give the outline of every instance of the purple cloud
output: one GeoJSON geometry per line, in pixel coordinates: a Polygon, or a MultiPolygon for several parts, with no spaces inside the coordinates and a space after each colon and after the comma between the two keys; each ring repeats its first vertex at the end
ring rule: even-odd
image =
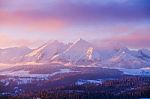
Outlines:
{"type": "MultiPolygon", "coordinates": [[[[19,0],[12,0],[15,2],[10,2],[8,3],[10,8],[15,8],[14,13],[17,12],[15,13],[19,12],[20,15],[26,16],[30,18],[46,18],[53,17],[61,19],[67,21],[72,22],[86,23],[98,22],[96,23],[111,21],[136,21],[145,20],[145,19],[149,20],[150,16],[150,12],[149,14],[150,9],[149,0],[113,0],[115,1],[108,0],[104,1],[94,0],[60,0],[45,1],[37,0],[32,0],[29,2],[30,1],[19,2],[19,0]]],[[[8,0],[4,1],[6,2],[8,0]]]]}
{"type": "MultiPolygon", "coordinates": [[[[72,39],[81,37],[85,37],[89,39],[97,38],[114,37],[113,41],[117,35],[128,34],[130,35],[132,31],[136,28],[141,27],[150,27],[150,0],[10,0],[0,0],[0,22],[1,27],[0,30],[6,31],[8,30],[15,33],[18,32],[18,28],[20,25],[22,34],[30,34],[33,32],[38,33],[36,32],[40,32],[38,35],[44,36],[43,33],[47,33],[49,34],[51,38],[57,37],[58,38],[62,38],[61,33],[65,33],[63,34],[69,35],[67,39],[72,39]],[[7,29],[3,29],[3,27],[5,28],[7,29]]],[[[145,41],[140,39],[136,39],[138,43],[142,42],[146,42],[145,41]]],[[[144,34],[143,33],[144,37],[143,38],[150,35],[144,34]]],[[[126,42],[125,38],[120,37],[122,41],[122,38],[126,42]]],[[[142,32],[138,33],[141,37],[142,33],[142,32]]],[[[128,38],[133,39],[133,35],[132,38],[128,37],[128,38]]],[[[121,40],[117,38],[119,42],[121,40]]],[[[19,31],[18,35],[21,32],[19,31]]]]}

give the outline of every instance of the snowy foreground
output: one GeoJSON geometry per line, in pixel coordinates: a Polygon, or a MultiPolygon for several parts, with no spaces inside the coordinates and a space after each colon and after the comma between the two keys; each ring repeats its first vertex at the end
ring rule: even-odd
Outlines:
{"type": "Polygon", "coordinates": [[[150,76],[150,68],[145,68],[133,69],[119,68],[114,68],[106,67],[102,67],[105,68],[112,69],[116,69],[122,72],[124,72],[122,73],[126,75],[130,75],[137,76],[135,75],[140,76],[150,76]]]}
{"type": "MultiPolygon", "coordinates": [[[[150,76],[150,68],[146,68],[136,69],[129,69],[121,68],[117,68],[118,70],[123,72],[123,74],[127,75],[140,76],[150,76]]],[[[76,82],[76,85],[80,85],[92,83],[90,84],[101,84],[106,81],[109,80],[116,80],[114,79],[110,79],[112,78],[108,79],[103,79],[89,80],[85,80],[81,79],[76,82]]]]}
{"type": "Polygon", "coordinates": [[[76,82],[76,85],[80,85],[92,83],[93,84],[102,84],[103,80],[102,79],[92,80],[81,80],[83,79],[79,80],[76,82]]]}
{"type": "MultiPolygon", "coordinates": [[[[3,76],[7,76],[9,77],[1,80],[0,81],[1,82],[5,84],[5,86],[8,86],[11,81],[17,82],[18,85],[24,84],[31,83],[34,81],[39,81],[50,80],[48,79],[58,74],[73,73],[80,72],[82,71],[77,71],[69,69],[60,69],[59,71],[51,73],[52,74],[31,74],[30,71],[21,70],[17,71],[8,71],[0,72],[0,75],[3,76]]],[[[126,75],[141,76],[150,76],[150,68],[133,69],[118,68],[114,68],[116,69],[122,72],[124,72],[122,73],[126,75]]],[[[80,80],[76,81],[76,85],[88,84],[89,83],[97,84],[101,84],[105,81],[109,79],[87,79],[89,80],[82,79],[78,79],[80,80]]],[[[109,67],[108,69],[110,69],[109,67]]]]}
{"type": "Polygon", "coordinates": [[[150,68],[146,68],[136,69],[128,69],[120,68],[119,70],[123,72],[124,74],[131,75],[135,75],[146,76],[150,76],[150,68]]]}
{"type": "Polygon", "coordinates": [[[60,69],[60,71],[52,73],[53,74],[30,74],[30,71],[21,70],[17,71],[9,71],[1,72],[0,75],[4,75],[11,76],[16,77],[14,76],[21,77],[34,77],[41,78],[45,78],[59,74],[64,73],[77,72],[79,71],[73,71],[69,69],[60,69]]]}
{"type": "MultiPolygon", "coordinates": [[[[49,74],[31,74],[30,71],[21,70],[17,71],[8,71],[0,72],[0,75],[5,75],[14,77],[18,76],[16,77],[29,77],[42,78],[46,78],[52,76],[54,76],[58,74],[66,73],[75,72],[80,72],[78,71],[74,71],[70,69],[60,69],[59,71],[49,74]]],[[[150,68],[146,68],[134,69],[130,69],[120,68],[116,68],[114,69],[118,69],[118,70],[123,72],[124,74],[131,75],[137,75],[150,76],[150,68]]],[[[108,69],[110,69],[109,67],[108,69]]]]}
{"type": "MultiPolygon", "coordinates": [[[[56,88],[56,92],[81,92],[86,92],[86,90],[93,92],[96,90],[99,90],[106,93],[111,91],[113,95],[114,94],[120,94],[125,93],[125,94],[131,91],[136,92],[134,91],[138,91],[139,86],[141,86],[141,88],[148,88],[150,79],[150,68],[132,69],[119,68],[93,67],[63,67],[49,66],[45,69],[44,65],[38,66],[36,64],[36,71],[35,69],[32,65],[32,69],[26,66],[13,68],[5,70],[2,72],[0,72],[0,82],[2,86],[3,84],[3,90],[1,94],[0,92],[0,95],[10,95],[14,96],[23,94],[31,92],[32,89],[34,92],[42,90],[49,90],[55,89],[56,88]],[[63,88],[59,90],[57,88],[63,88]]],[[[55,94],[55,90],[52,91],[53,92],[54,91],[55,94]]]]}
{"type": "Polygon", "coordinates": [[[39,81],[48,80],[48,78],[56,75],[59,74],[69,73],[74,72],[79,72],[77,71],[73,71],[69,69],[61,69],[57,72],[55,72],[51,74],[30,74],[30,71],[21,70],[17,71],[9,71],[1,72],[0,75],[6,76],[10,76],[8,77],[10,78],[2,79],[0,82],[5,83],[5,86],[8,86],[10,81],[16,81],[18,85],[23,84],[32,83],[34,81],[39,81]]]}

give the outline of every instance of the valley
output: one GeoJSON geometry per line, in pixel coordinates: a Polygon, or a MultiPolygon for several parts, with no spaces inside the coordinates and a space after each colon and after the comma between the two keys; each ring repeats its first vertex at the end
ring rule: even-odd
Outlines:
{"type": "MultiPolygon", "coordinates": [[[[13,97],[22,96],[28,94],[28,98],[32,96],[32,94],[37,94],[44,91],[48,94],[57,93],[61,95],[62,94],[79,94],[83,93],[86,94],[88,89],[88,92],[95,94],[95,91],[102,94],[99,94],[99,96],[103,94],[101,93],[109,94],[115,97],[121,97],[119,96],[128,94],[131,98],[130,94],[135,92],[136,91],[139,93],[140,88],[146,88],[143,90],[149,90],[150,85],[150,70],[148,69],[135,69],[137,70],[131,69],[114,69],[103,67],[69,67],[53,64],[46,65],[18,66],[4,70],[0,74],[0,84],[1,88],[0,92],[0,96],[15,96],[13,97]],[[133,72],[129,71],[132,70],[133,72]]],[[[148,96],[135,93],[133,96],[137,97],[148,96]]]]}

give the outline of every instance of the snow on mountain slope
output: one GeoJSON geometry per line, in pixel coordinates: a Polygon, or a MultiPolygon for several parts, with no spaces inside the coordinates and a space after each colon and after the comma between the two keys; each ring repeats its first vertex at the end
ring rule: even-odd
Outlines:
{"type": "Polygon", "coordinates": [[[66,50],[64,52],[54,56],[52,59],[52,61],[57,61],[66,62],[70,62],[75,64],[77,63],[81,64],[79,63],[85,63],[85,64],[90,61],[95,60],[97,59],[98,61],[100,57],[98,53],[94,47],[93,46],[93,45],[86,41],[82,39],[80,39],[75,42],[66,50]]]}
{"type": "Polygon", "coordinates": [[[30,53],[24,56],[22,60],[22,61],[29,62],[33,61],[36,62],[46,62],[50,60],[53,56],[62,52],[67,48],[67,45],[64,44],[56,40],[54,41],[50,41],[38,48],[34,50],[30,53]]]}
{"type": "Polygon", "coordinates": [[[140,53],[136,51],[130,51],[129,49],[125,48],[126,49],[122,49],[107,61],[107,63],[111,63],[108,65],[114,65],[118,67],[134,68],[140,68],[146,66],[150,64],[150,61],[145,61],[145,59],[142,59],[146,57],[144,56],[140,53]]]}
{"type": "Polygon", "coordinates": [[[137,52],[139,53],[144,57],[149,59],[150,61],[150,50],[146,49],[141,49],[137,52]]]}
{"type": "Polygon", "coordinates": [[[69,58],[71,60],[75,60],[76,61],[81,58],[84,57],[87,51],[92,45],[84,40],[80,39],[79,40],[72,44],[73,45],[69,47],[63,54],[63,55],[65,58],[69,58]]]}
{"type": "Polygon", "coordinates": [[[80,39],[72,44],[69,48],[62,53],[56,55],[50,60],[54,61],[59,62],[64,64],[65,63],[80,65],[90,65],[94,63],[94,64],[98,65],[106,65],[120,67],[134,68],[138,68],[150,65],[149,53],[150,51],[145,49],[144,49],[137,51],[130,50],[127,48],[123,46],[117,45],[114,46],[112,45],[107,48],[108,47],[102,48],[103,47],[96,48],[98,47],[92,46],[95,44],[92,44],[84,40],[80,39]]]}
{"type": "Polygon", "coordinates": [[[87,59],[90,60],[100,60],[100,56],[101,58],[99,51],[92,47],[91,47],[87,50],[86,55],[87,59]]]}
{"type": "Polygon", "coordinates": [[[8,64],[9,63],[13,63],[17,62],[18,58],[27,54],[31,52],[32,50],[26,47],[11,47],[13,48],[1,49],[0,52],[0,63],[4,63],[8,64]]]}
{"type": "Polygon", "coordinates": [[[141,49],[137,51],[135,50],[131,50],[129,53],[133,55],[135,57],[139,58],[143,60],[150,60],[150,50],[146,49],[141,49]]]}
{"type": "MultiPolygon", "coordinates": [[[[116,56],[120,54],[121,53],[126,51],[127,53],[128,49],[127,48],[120,44],[116,43],[112,44],[114,43],[109,43],[104,46],[102,43],[102,47],[100,44],[95,46],[98,48],[96,48],[98,51],[101,57],[101,60],[104,61],[105,61],[113,57],[114,56],[116,56]]],[[[95,45],[94,43],[93,45],[95,45]]]]}
{"type": "Polygon", "coordinates": [[[24,47],[16,48],[0,49],[0,63],[6,64],[13,63],[26,64],[24,63],[34,64],[39,63],[43,64],[48,63],[60,63],[64,65],[70,65],[95,66],[104,66],[132,68],[139,68],[147,66],[150,66],[150,50],[146,49],[135,50],[131,50],[121,45],[117,44],[115,45],[111,44],[110,46],[100,47],[101,45],[98,47],[94,45],[96,44],[90,43],[82,39],[80,39],[76,41],[76,42],[65,45],[65,44],[55,40],[56,41],[50,41],[46,43],[38,48],[33,50],[24,47]]]}
{"type": "Polygon", "coordinates": [[[120,68],[119,70],[123,72],[124,74],[131,75],[137,75],[146,76],[150,76],[150,69],[145,68],[135,69],[130,69],[120,68]]]}

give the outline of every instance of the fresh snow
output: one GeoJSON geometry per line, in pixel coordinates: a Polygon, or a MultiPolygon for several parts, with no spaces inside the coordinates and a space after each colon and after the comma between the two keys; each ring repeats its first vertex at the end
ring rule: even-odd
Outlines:
{"type": "Polygon", "coordinates": [[[135,75],[146,76],[150,76],[150,69],[145,68],[147,69],[143,68],[139,69],[130,69],[120,68],[119,70],[123,72],[124,74],[131,75],[135,75]]]}
{"type": "Polygon", "coordinates": [[[76,82],[76,86],[77,85],[90,84],[102,84],[103,80],[101,79],[97,79],[99,80],[79,80],[76,82]]]}
{"type": "Polygon", "coordinates": [[[150,76],[150,67],[143,68],[135,69],[119,68],[120,67],[103,67],[101,68],[112,69],[116,69],[122,72],[123,72],[123,74],[127,75],[131,75],[144,76],[150,76]]]}
{"type": "Polygon", "coordinates": [[[60,71],[56,72],[53,73],[48,76],[53,76],[59,74],[67,73],[76,72],[80,72],[78,71],[73,71],[69,69],[60,69],[60,71]]]}
{"type": "Polygon", "coordinates": [[[138,51],[145,55],[149,57],[150,59],[150,50],[146,49],[142,49],[138,51]]]}
{"type": "Polygon", "coordinates": [[[6,75],[10,77],[8,79],[4,79],[0,80],[0,82],[4,83],[6,87],[7,86],[8,86],[11,81],[17,82],[18,85],[32,83],[34,81],[39,81],[48,80],[48,78],[54,76],[58,74],[68,73],[73,72],[80,72],[78,71],[73,71],[69,69],[61,69],[57,72],[55,72],[51,74],[30,74],[30,72],[28,71],[23,70],[15,71],[10,71],[0,72],[0,75],[6,75]]]}
{"type": "Polygon", "coordinates": [[[0,80],[0,82],[4,83],[6,87],[7,86],[12,82],[15,82],[19,85],[24,84],[28,84],[33,82],[34,81],[39,81],[48,80],[44,78],[40,78],[28,77],[19,77],[17,78],[11,77],[8,78],[0,80]]]}
{"type": "Polygon", "coordinates": [[[0,75],[4,75],[16,77],[31,77],[44,78],[49,76],[49,74],[30,74],[30,72],[28,71],[22,70],[18,70],[20,71],[9,71],[1,72],[0,75]]]}
{"type": "Polygon", "coordinates": [[[69,69],[60,69],[60,71],[52,73],[53,74],[30,74],[30,72],[28,71],[23,70],[15,71],[10,71],[0,72],[0,75],[4,75],[16,77],[28,77],[41,78],[48,78],[46,77],[52,76],[63,73],[77,72],[79,71],[73,71],[69,69]]]}
{"type": "Polygon", "coordinates": [[[54,61],[58,62],[60,61],[65,62],[65,64],[67,63],[71,64],[69,63],[74,64],[81,64],[83,65],[90,64],[94,61],[100,61],[100,55],[96,48],[94,48],[92,44],[82,39],[80,39],[78,40],[72,44],[69,48],[64,51],[64,52],[54,56],[51,60],[54,61]]]}
{"type": "Polygon", "coordinates": [[[38,48],[34,50],[30,53],[26,55],[23,57],[23,61],[27,61],[28,62],[33,61],[36,62],[34,61],[42,62],[46,62],[50,61],[51,58],[55,55],[59,53],[64,51],[67,47],[68,46],[56,40],[52,41],[50,41],[38,48]]]}
{"type": "Polygon", "coordinates": [[[52,60],[59,59],[63,59],[69,61],[77,61],[82,58],[85,57],[86,53],[89,47],[90,49],[91,45],[91,44],[81,39],[75,42],[65,51],[64,52],[53,57],[52,60]]]}
{"type": "Polygon", "coordinates": [[[81,79],[76,82],[75,84],[77,85],[90,84],[101,84],[107,81],[114,80],[118,80],[114,78],[103,78],[105,79],[101,79],[89,80],[85,80],[81,79]]]}

